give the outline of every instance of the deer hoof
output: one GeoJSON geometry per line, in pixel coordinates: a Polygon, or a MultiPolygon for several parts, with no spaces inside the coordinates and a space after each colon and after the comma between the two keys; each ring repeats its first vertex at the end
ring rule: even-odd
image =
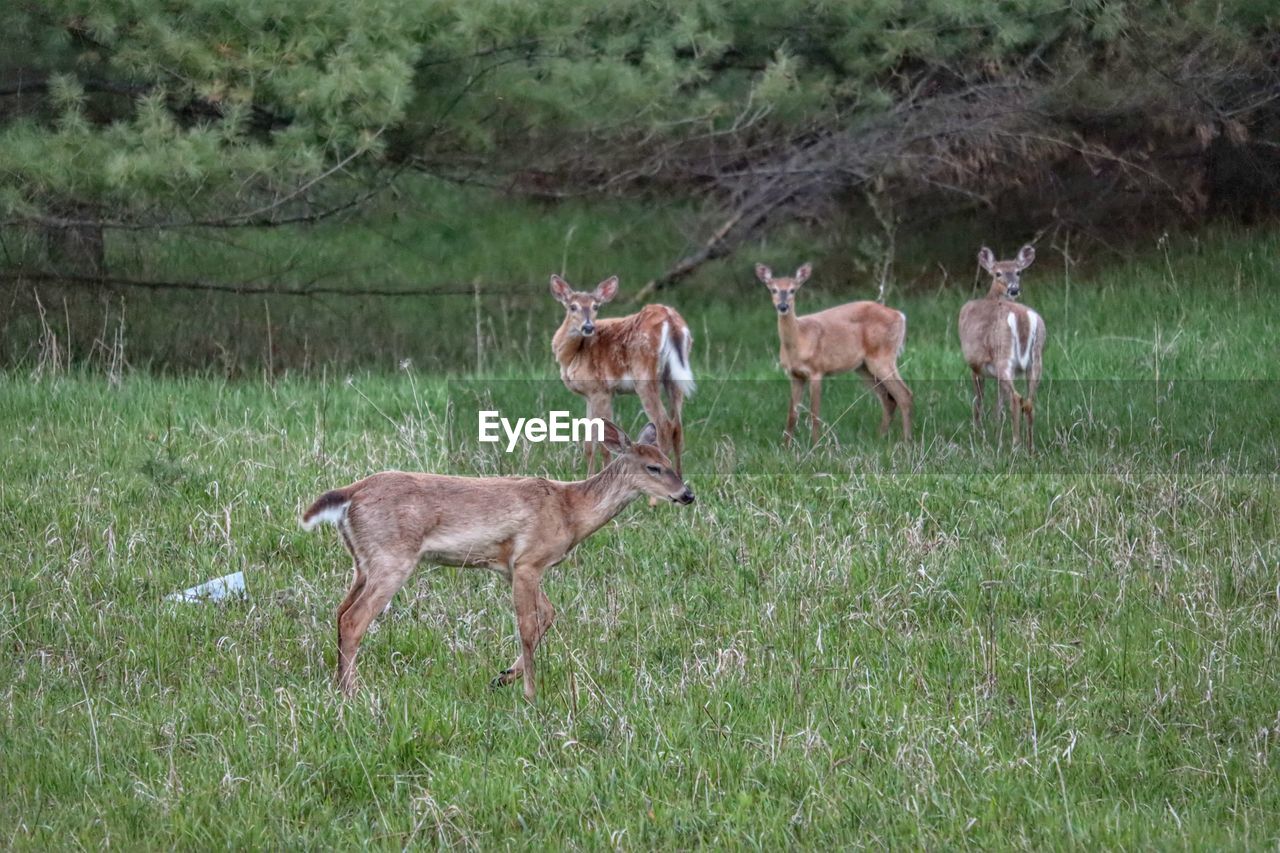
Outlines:
{"type": "Polygon", "coordinates": [[[490,688],[495,690],[513,683],[515,674],[513,669],[505,669],[490,681],[490,688]]]}

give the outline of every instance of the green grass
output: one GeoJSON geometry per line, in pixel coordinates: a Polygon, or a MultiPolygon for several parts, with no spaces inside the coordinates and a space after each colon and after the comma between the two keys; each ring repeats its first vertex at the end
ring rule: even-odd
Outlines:
{"type": "MultiPolygon", "coordinates": [[[[1252,848],[1280,844],[1280,712],[1274,663],[1280,650],[1277,342],[1277,237],[1227,234],[1068,280],[1049,263],[1027,273],[1025,299],[1046,317],[1050,334],[1036,459],[972,434],[953,318],[969,287],[897,294],[911,321],[903,372],[918,394],[918,445],[879,441],[876,405],[852,378],[829,382],[825,410],[838,445],[779,447],[786,395],[766,296],[748,281],[716,289],[713,274],[670,296],[694,326],[701,389],[687,409],[687,477],[700,499],[693,507],[635,505],[546,577],[560,619],[540,650],[538,704],[486,685],[514,654],[508,589],[487,573],[422,567],[362,647],[360,697],[343,702],[331,687],[335,609],[351,571],[333,532],[301,533],[295,514],[322,490],[383,468],[571,477],[581,468],[574,448],[539,446],[508,455],[474,441],[477,408],[522,415],[581,406],[558,384],[547,347],[554,306],[539,307],[528,337],[494,335],[483,370],[421,353],[475,350],[474,327],[460,324],[425,351],[383,349],[385,365],[415,357],[408,370],[341,374],[301,366],[275,381],[125,372],[115,386],[95,366],[31,379],[37,356],[0,376],[0,766],[0,843],[12,847],[402,846],[411,842],[488,847],[882,846],[1252,848]],[[165,603],[166,593],[238,569],[248,576],[248,600],[214,606],[165,603]]],[[[802,311],[851,298],[820,266],[802,311]]],[[[633,399],[619,405],[627,427],[640,425],[633,399]]]]}

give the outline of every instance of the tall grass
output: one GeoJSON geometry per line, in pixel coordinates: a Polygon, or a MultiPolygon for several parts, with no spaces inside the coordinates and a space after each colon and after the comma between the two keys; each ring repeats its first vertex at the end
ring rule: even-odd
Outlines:
{"type": "MultiPolygon", "coordinates": [[[[1050,263],[1027,272],[1024,293],[1050,327],[1036,458],[1010,451],[1006,434],[974,435],[953,323],[970,286],[892,295],[911,317],[903,374],[918,394],[918,444],[878,440],[875,400],[851,378],[827,388],[828,441],[779,447],[786,396],[766,294],[726,265],[670,296],[693,325],[701,390],[687,407],[687,475],[700,500],[692,508],[636,505],[548,574],[545,587],[562,615],[540,651],[538,704],[486,685],[513,655],[510,591],[487,573],[422,567],[362,647],[363,693],[344,703],[328,683],[335,662],[333,613],[351,569],[333,534],[300,532],[296,512],[324,489],[381,468],[571,477],[582,469],[579,450],[542,444],[510,454],[475,441],[476,410],[493,407],[518,416],[581,406],[557,381],[546,343],[557,318],[549,296],[528,303],[529,335],[494,334],[482,376],[441,352],[475,352],[474,324],[446,323],[420,348],[382,343],[388,370],[327,371],[319,364],[236,380],[124,370],[115,384],[93,365],[33,373],[34,356],[0,376],[0,639],[0,839],[8,847],[136,846],[689,846],[1264,847],[1280,843],[1280,733],[1274,665],[1280,641],[1278,469],[1274,236],[1231,234],[1065,280],[1050,263]],[[238,569],[249,578],[246,600],[199,606],[164,601],[166,593],[238,569]]],[[[861,289],[820,265],[802,311],[848,299],[861,289]]],[[[163,325],[151,315],[131,322],[133,341],[163,325]]],[[[641,424],[633,399],[618,406],[626,427],[641,424]]],[[[583,281],[607,271],[583,263],[583,281]]]]}

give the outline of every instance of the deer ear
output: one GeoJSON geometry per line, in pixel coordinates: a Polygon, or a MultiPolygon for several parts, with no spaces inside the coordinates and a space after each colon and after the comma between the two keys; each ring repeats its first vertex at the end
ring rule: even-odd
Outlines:
{"type": "Polygon", "coordinates": [[[595,289],[593,294],[597,301],[601,303],[606,303],[612,300],[616,296],[619,286],[619,278],[615,275],[599,283],[595,289]]]}
{"type": "Polygon", "coordinates": [[[628,436],[615,424],[607,419],[602,419],[604,426],[602,443],[607,450],[616,455],[624,454],[630,451],[632,443],[628,436]]]}
{"type": "Polygon", "coordinates": [[[642,445],[657,446],[657,428],[651,421],[642,430],[635,442],[638,445],[642,445]]]}
{"type": "Polygon", "coordinates": [[[1034,262],[1036,253],[1034,247],[1029,244],[1022,247],[1018,254],[1017,259],[1019,270],[1027,268],[1034,262]]]}
{"type": "Polygon", "coordinates": [[[755,266],[756,277],[763,283],[767,285],[771,283],[773,276],[771,269],[767,266],[763,264],[757,263],[755,266]]]}
{"type": "Polygon", "coordinates": [[[990,273],[995,260],[993,253],[988,247],[983,246],[980,250],[977,257],[980,265],[983,269],[990,273]]]}
{"type": "Polygon", "coordinates": [[[812,264],[807,262],[796,271],[793,281],[797,287],[801,285],[810,278],[812,271],[812,264]]]}
{"type": "Polygon", "coordinates": [[[550,279],[550,289],[552,294],[555,299],[563,304],[572,294],[572,288],[567,282],[558,275],[553,274],[550,279]]]}

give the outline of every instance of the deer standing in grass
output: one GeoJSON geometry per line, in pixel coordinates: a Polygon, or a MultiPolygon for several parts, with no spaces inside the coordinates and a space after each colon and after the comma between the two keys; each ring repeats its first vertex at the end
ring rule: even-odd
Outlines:
{"type": "MultiPolygon", "coordinates": [[[[587,399],[587,418],[612,419],[612,398],[619,393],[637,393],[649,420],[657,427],[658,447],[674,461],[676,474],[682,474],[683,427],[682,410],[684,399],[693,393],[695,386],[690,366],[692,335],[681,314],[668,306],[652,304],[627,317],[596,320],[599,307],[613,299],[619,287],[616,275],[603,281],[591,292],[577,292],[559,275],[551,276],[551,295],[565,307],[565,318],[553,337],[552,346],[566,388],[587,399]],[[665,389],[670,406],[670,413],[663,406],[662,393],[665,389]]],[[[607,450],[587,441],[588,474],[593,473],[598,450],[607,462],[607,450]]]]}
{"type": "Polygon", "coordinates": [[[1026,443],[1033,450],[1034,397],[1041,378],[1042,356],[1046,334],[1045,322],[1034,310],[1013,301],[1020,295],[1020,273],[1033,263],[1036,253],[1032,246],[1024,245],[1014,260],[997,261],[990,249],[984,246],[978,254],[979,265],[992,276],[991,286],[985,298],[970,301],[962,307],[959,317],[959,338],[964,356],[971,370],[974,389],[973,417],[975,428],[981,427],[986,376],[994,377],[998,384],[998,407],[1001,412],[1007,403],[1013,420],[1014,442],[1020,442],[1020,420],[1026,419],[1026,443]],[[1013,379],[1021,374],[1026,376],[1026,396],[1018,395],[1013,379]]]}
{"type": "Polygon", "coordinates": [[[473,478],[392,471],[377,474],[320,496],[302,515],[301,524],[309,531],[321,523],[335,523],[354,562],[354,580],[337,613],[338,647],[337,683],[348,696],[356,690],[356,655],[367,628],[423,560],[447,566],[488,568],[502,574],[512,586],[520,652],[513,664],[494,679],[494,686],[507,685],[522,677],[525,698],[535,699],[534,652],[556,615],[541,586],[543,575],[641,494],[689,505],[695,497],[654,442],[657,433],[650,423],[634,444],[614,425],[606,421],[603,442],[616,456],[600,473],[580,482],[564,482],[535,478],[473,478]]]}
{"type": "Polygon", "coordinates": [[[880,434],[887,434],[894,412],[900,408],[904,438],[910,441],[913,397],[898,371],[897,359],[905,344],[906,316],[901,312],[872,301],[859,301],[838,306],[805,316],[796,316],[795,301],[796,292],[811,276],[812,266],[806,262],[792,277],[774,277],[770,268],[762,264],[756,264],[756,276],[769,288],[777,314],[781,364],[791,380],[791,394],[784,440],[791,443],[805,384],[809,385],[813,444],[819,441],[822,382],[825,376],[856,370],[867,382],[882,404],[883,412],[880,434]]]}

